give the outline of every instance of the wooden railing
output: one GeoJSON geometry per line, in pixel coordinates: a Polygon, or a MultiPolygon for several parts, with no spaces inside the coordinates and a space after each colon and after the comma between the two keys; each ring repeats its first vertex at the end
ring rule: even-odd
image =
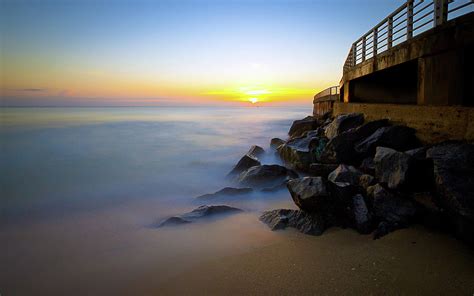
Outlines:
{"type": "Polygon", "coordinates": [[[324,98],[339,95],[339,86],[333,86],[326,89],[325,89],[314,96],[314,102],[315,102],[324,98]]]}
{"type": "Polygon", "coordinates": [[[344,65],[343,69],[344,73],[356,65],[365,61],[391,48],[408,40],[421,33],[443,24],[449,20],[473,11],[474,0],[408,0],[402,5],[365,34],[352,44],[350,51],[344,65]]]}

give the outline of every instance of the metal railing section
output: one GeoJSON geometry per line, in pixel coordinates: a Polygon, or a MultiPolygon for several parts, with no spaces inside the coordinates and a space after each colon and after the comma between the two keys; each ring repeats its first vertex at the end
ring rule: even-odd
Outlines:
{"type": "Polygon", "coordinates": [[[317,101],[327,97],[339,95],[339,86],[333,86],[328,88],[327,88],[320,92],[314,96],[314,101],[317,101]]]}
{"type": "Polygon", "coordinates": [[[365,34],[352,44],[343,68],[344,73],[356,65],[365,61],[391,48],[408,40],[421,33],[443,24],[447,21],[473,11],[474,0],[408,0],[402,5],[365,34]]]}

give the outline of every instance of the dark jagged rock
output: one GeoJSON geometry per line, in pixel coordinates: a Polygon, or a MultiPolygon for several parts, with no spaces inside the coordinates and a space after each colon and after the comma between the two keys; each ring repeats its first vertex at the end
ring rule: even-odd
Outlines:
{"type": "Polygon", "coordinates": [[[265,212],[261,215],[260,220],[268,225],[272,230],[283,229],[287,227],[295,228],[301,232],[306,234],[317,235],[321,235],[327,228],[330,224],[325,216],[317,214],[310,214],[306,212],[299,210],[279,209],[265,212]]]}
{"type": "Polygon", "coordinates": [[[447,210],[455,227],[457,235],[468,242],[474,245],[474,145],[465,143],[445,143],[431,148],[426,152],[427,157],[433,161],[435,182],[435,192],[439,205],[447,210]]]}
{"type": "Polygon", "coordinates": [[[377,121],[372,121],[356,128],[351,129],[333,138],[328,142],[319,156],[319,161],[325,163],[334,163],[359,164],[364,155],[357,152],[354,147],[358,142],[362,141],[371,135],[380,128],[388,126],[389,124],[388,120],[375,120],[377,121]]]}
{"type": "Polygon", "coordinates": [[[253,188],[238,188],[226,187],[214,193],[210,194],[206,194],[196,197],[198,199],[206,199],[206,200],[232,196],[236,196],[245,195],[250,193],[253,192],[253,188]]]}
{"type": "Polygon", "coordinates": [[[319,121],[315,118],[312,116],[307,116],[306,118],[299,120],[295,120],[292,125],[288,133],[291,139],[292,138],[301,136],[306,132],[308,131],[317,129],[320,125],[319,121]]]}
{"type": "Polygon", "coordinates": [[[394,149],[398,151],[404,151],[416,148],[420,146],[419,140],[417,138],[415,134],[416,131],[414,129],[404,126],[391,126],[389,127],[382,127],[378,129],[371,135],[365,139],[356,144],[355,149],[356,152],[367,157],[375,154],[376,147],[380,146],[394,149]]]}
{"type": "Polygon", "coordinates": [[[359,171],[359,170],[352,166],[341,164],[334,171],[329,174],[328,179],[330,181],[335,182],[339,182],[348,183],[354,186],[358,186],[359,184],[359,179],[363,174],[363,173],[359,171]]]}
{"type": "Polygon", "coordinates": [[[351,199],[354,195],[358,193],[358,188],[350,183],[344,182],[335,182],[329,181],[328,184],[329,190],[335,202],[334,205],[337,208],[342,209],[346,208],[350,206],[351,199]]]}
{"type": "MultiPolygon", "coordinates": [[[[320,135],[318,132],[318,137],[312,138],[309,144],[310,161],[313,163],[315,162],[319,162],[319,161],[326,146],[329,140],[323,135],[320,135]]],[[[318,131],[322,130],[323,129],[319,129],[318,131]]]]}
{"type": "Polygon", "coordinates": [[[255,166],[241,173],[238,178],[238,183],[244,186],[248,186],[258,188],[268,188],[280,185],[287,181],[298,177],[297,173],[291,170],[279,165],[261,165],[259,166],[255,166]]]}
{"type": "Polygon", "coordinates": [[[241,158],[237,164],[228,175],[228,176],[240,174],[242,172],[254,166],[258,166],[261,165],[260,161],[259,161],[255,158],[252,156],[246,154],[241,158]]]}
{"type": "Polygon", "coordinates": [[[354,226],[359,232],[363,234],[369,234],[372,230],[372,218],[364,198],[360,193],[352,197],[352,205],[351,209],[354,226]]]}
{"type": "Polygon", "coordinates": [[[375,168],[374,161],[372,157],[368,157],[364,159],[359,167],[360,170],[365,173],[371,175],[375,175],[375,168]]]}
{"type": "Polygon", "coordinates": [[[376,239],[378,239],[394,231],[406,227],[395,223],[385,221],[381,221],[377,226],[373,234],[373,238],[376,239]]]}
{"type": "Polygon", "coordinates": [[[274,187],[267,187],[260,190],[261,192],[268,193],[276,192],[282,190],[287,189],[287,182],[289,181],[286,181],[278,185],[272,186],[274,187]]]}
{"type": "Polygon", "coordinates": [[[258,159],[260,157],[265,153],[265,150],[261,147],[257,145],[253,145],[246,154],[246,155],[253,156],[253,157],[258,159]]]}
{"type": "Polygon", "coordinates": [[[339,115],[326,127],[325,133],[326,137],[330,140],[348,130],[359,126],[363,124],[364,120],[363,114],[359,113],[352,113],[339,115]]]}
{"type": "Polygon", "coordinates": [[[375,174],[376,178],[378,179],[380,183],[387,184],[388,188],[392,189],[396,189],[401,187],[409,182],[409,171],[411,164],[411,156],[405,153],[397,151],[393,149],[384,147],[377,147],[375,157],[374,156],[375,174]]]}
{"type": "Polygon", "coordinates": [[[315,163],[311,163],[309,169],[309,173],[314,176],[318,176],[322,177],[327,178],[328,175],[338,167],[338,165],[336,164],[327,164],[315,163]]]}
{"type": "Polygon", "coordinates": [[[359,177],[359,181],[358,183],[361,188],[366,189],[370,186],[375,185],[375,178],[372,176],[368,174],[364,174],[359,177]]]}
{"type": "Polygon", "coordinates": [[[445,222],[448,221],[445,211],[436,204],[433,197],[431,193],[427,192],[421,192],[412,194],[412,198],[417,206],[417,210],[419,218],[419,222],[424,225],[433,228],[443,230],[448,230],[449,225],[445,222]]]}
{"type": "Polygon", "coordinates": [[[213,205],[209,206],[205,205],[197,208],[192,211],[179,216],[174,216],[167,219],[158,224],[158,227],[177,225],[185,224],[193,222],[197,220],[205,218],[223,214],[231,214],[241,212],[243,211],[240,209],[224,205],[213,205]]]}
{"type": "Polygon", "coordinates": [[[287,164],[293,168],[303,170],[307,170],[311,162],[310,148],[309,146],[312,140],[317,139],[317,131],[309,131],[306,135],[296,138],[291,139],[284,144],[278,147],[278,152],[282,160],[287,164]]]}
{"type": "Polygon", "coordinates": [[[259,162],[258,157],[262,156],[265,152],[260,146],[254,145],[249,149],[249,150],[239,161],[236,165],[228,175],[229,176],[237,175],[251,167],[261,165],[260,160],[259,162]]]}
{"type": "Polygon", "coordinates": [[[403,225],[408,225],[413,219],[416,213],[416,208],[414,202],[409,199],[404,198],[396,195],[382,187],[380,184],[378,184],[373,186],[373,193],[372,191],[373,201],[372,199],[374,215],[381,221],[385,221],[396,224],[403,225]]]}
{"type": "Polygon", "coordinates": [[[298,207],[303,210],[309,212],[320,212],[328,208],[328,204],[330,201],[330,196],[328,191],[326,185],[325,181],[320,177],[302,177],[304,178],[294,179],[288,182],[287,186],[293,200],[298,207]]]}
{"type": "Polygon", "coordinates": [[[276,149],[280,146],[286,143],[285,142],[285,141],[279,138],[272,138],[270,142],[270,147],[274,149],[276,149]]]}

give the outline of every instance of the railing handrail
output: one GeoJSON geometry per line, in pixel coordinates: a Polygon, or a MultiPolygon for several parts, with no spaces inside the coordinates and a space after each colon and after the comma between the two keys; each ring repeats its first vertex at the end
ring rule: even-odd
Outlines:
{"type": "Polygon", "coordinates": [[[459,0],[408,0],[353,43],[350,49],[343,68],[343,72],[346,72],[356,65],[376,56],[382,52],[390,49],[395,45],[400,44],[409,40],[415,36],[433,28],[427,29],[427,27],[431,22],[434,28],[447,22],[449,15],[457,11],[470,5],[474,4],[474,0],[462,0],[464,3],[450,9],[449,5],[459,0]],[[425,5],[420,5],[424,3],[428,3],[425,5]]]}
{"type": "Polygon", "coordinates": [[[314,96],[314,101],[321,99],[325,97],[339,95],[339,86],[331,86],[333,87],[329,87],[321,91],[314,96]]]}

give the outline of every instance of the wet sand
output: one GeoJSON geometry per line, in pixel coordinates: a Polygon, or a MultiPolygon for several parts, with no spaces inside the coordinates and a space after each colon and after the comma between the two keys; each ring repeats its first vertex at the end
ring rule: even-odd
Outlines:
{"type": "Polygon", "coordinates": [[[331,229],[319,237],[306,236],[291,230],[281,231],[278,235],[285,238],[271,244],[245,253],[212,260],[194,267],[154,287],[148,287],[139,294],[170,295],[474,295],[474,251],[455,239],[418,226],[395,232],[375,241],[369,236],[360,235],[351,230],[331,229]]]}

